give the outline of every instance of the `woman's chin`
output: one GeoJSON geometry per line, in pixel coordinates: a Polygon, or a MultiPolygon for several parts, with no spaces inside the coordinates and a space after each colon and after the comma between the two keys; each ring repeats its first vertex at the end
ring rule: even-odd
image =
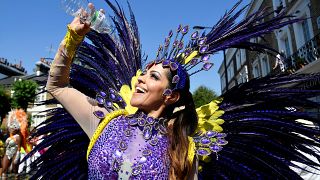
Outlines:
{"type": "Polygon", "coordinates": [[[132,98],[130,102],[130,104],[132,107],[136,107],[136,108],[140,109],[140,104],[142,103],[138,101],[133,98],[132,98]]]}

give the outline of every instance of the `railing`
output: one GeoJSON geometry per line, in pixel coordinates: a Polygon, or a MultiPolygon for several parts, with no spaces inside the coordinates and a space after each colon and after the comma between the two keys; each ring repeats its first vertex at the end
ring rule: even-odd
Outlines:
{"type": "Polygon", "coordinates": [[[311,40],[306,43],[299,49],[294,53],[287,58],[286,58],[285,62],[287,67],[287,71],[291,72],[291,73],[296,71],[302,68],[306,65],[320,58],[320,34],[318,34],[311,39],[311,40]]]}

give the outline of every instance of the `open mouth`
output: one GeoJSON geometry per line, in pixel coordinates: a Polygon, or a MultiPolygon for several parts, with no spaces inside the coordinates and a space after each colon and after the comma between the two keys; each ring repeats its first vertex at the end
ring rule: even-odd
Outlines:
{"type": "Polygon", "coordinates": [[[140,87],[136,87],[136,91],[134,92],[139,93],[146,93],[146,90],[140,87]]]}

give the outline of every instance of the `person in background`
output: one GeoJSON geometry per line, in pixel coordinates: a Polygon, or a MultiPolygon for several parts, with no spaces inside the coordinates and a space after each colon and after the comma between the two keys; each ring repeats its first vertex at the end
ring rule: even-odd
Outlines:
{"type": "Polygon", "coordinates": [[[284,58],[285,53],[284,55],[284,50],[280,50],[282,51],[280,53],[276,55],[276,59],[275,64],[273,67],[273,71],[274,70],[279,66],[279,68],[281,72],[281,73],[285,72],[285,67],[284,60],[285,56],[284,58]]]}
{"type": "MultiPolygon", "coordinates": [[[[20,133],[20,126],[18,122],[14,120],[11,122],[9,122],[8,127],[8,128],[10,135],[6,140],[5,143],[5,154],[2,160],[2,169],[0,173],[1,173],[3,179],[5,179],[6,178],[8,173],[11,165],[11,172],[15,174],[19,173],[18,172],[18,168],[20,157],[21,138],[20,133]]],[[[9,119],[10,121],[10,116],[9,119]]]]}

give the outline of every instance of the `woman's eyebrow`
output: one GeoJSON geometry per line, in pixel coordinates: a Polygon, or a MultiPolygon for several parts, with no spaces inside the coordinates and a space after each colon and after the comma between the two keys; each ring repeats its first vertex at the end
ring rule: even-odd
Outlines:
{"type": "Polygon", "coordinates": [[[154,73],[155,73],[159,75],[159,77],[161,77],[161,73],[157,72],[159,71],[152,70],[149,72],[154,73]]]}

